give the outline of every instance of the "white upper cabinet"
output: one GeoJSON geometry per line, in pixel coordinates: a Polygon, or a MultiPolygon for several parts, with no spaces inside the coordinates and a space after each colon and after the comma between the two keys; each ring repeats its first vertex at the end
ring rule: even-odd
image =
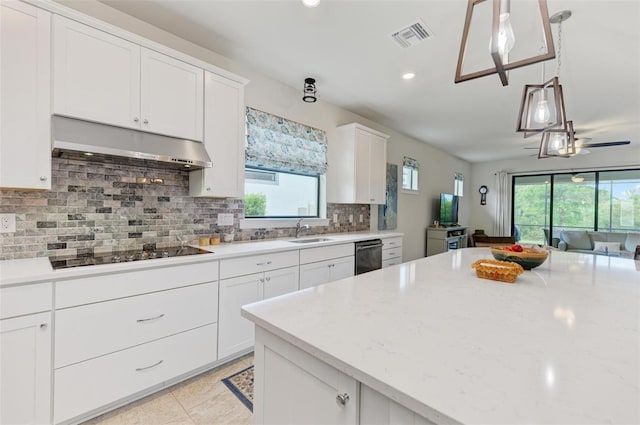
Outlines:
{"type": "Polygon", "coordinates": [[[386,167],[386,147],[387,135],[358,124],[350,124],[337,128],[337,142],[329,145],[329,164],[328,179],[330,187],[327,196],[329,202],[346,203],[381,204],[385,203],[386,167]]]}
{"type": "Polygon", "coordinates": [[[141,60],[141,109],[142,129],[157,133],[187,138],[193,140],[203,141],[204,100],[203,102],[204,85],[203,80],[204,70],[157,52],[142,47],[141,60]]]}
{"type": "Polygon", "coordinates": [[[54,87],[53,108],[55,113],[123,127],[140,128],[140,47],[135,44],[85,25],[56,15],[54,21],[54,50],[53,75],[54,87]]]}
{"type": "Polygon", "coordinates": [[[211,157],[213,164],[212,168],[193,171],[190,174],[190,196],[244,198],[244,139],[245,133],[244,128],[244,85],[206,71],[204,77],[205,81],[204,98],[204,144],[211,157]]]}
{"type": "Polygon", "coordinates": [[[2,0],[0,4],[0,188],[51,189],[50,101],[50,13],[22,2],[2,0]]]}
{"type": "Polygon", "coordinates": [[[53,102],[54,113],[113,125],[144,130],[156,133],[203,141],[203,70],[181,61],[145,48],[121,38],[60,16],[54,16],[54,42],[53,79],[54,83],[53,102]]]}

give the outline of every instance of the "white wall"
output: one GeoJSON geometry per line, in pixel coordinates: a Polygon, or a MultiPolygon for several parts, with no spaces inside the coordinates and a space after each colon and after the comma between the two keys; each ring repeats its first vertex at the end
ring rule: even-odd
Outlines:
{"type": "Polygon", "coordinates": [[[468,222],[472,229],[484,229],[487,234],[494,234],[493,225],[495,217],[496,193],[496,180],[495,173],[504,170],[512,175],[527,174],[541,174],[547,172],[556,172],[567,171],[572,172],[603,169],[630,168],[640,168],[640,149],[625,147],[611,147],[607,148],[592,148],[590,154],[577,156],[569,159],[562,158],[538,159],[534,157],[518,160],[506,160],[471,164],[471,179],[474,187],[469,187],[471,204],[470,208],[471,218],[468,222]],[[477,188],[482,185],[488,186],[487,203],[484,207],[480,205],[480,195],[477,188]]]}
{"type": "MultiPolygon", "coordinates": [[[[423,257],[426,226],[432,222],[432,201],[439,197],[440,192],[453,192],[454,171],[465,174],[465,197],[460,204],[460,221],[463,225],[469,221],[469,196],[472,186],[469,177],[471,169],[470,164],[391,129],[377,124],[346,110],[322,101],[310,104],[301,101],[302,80],[299,87],[293,88],[265,76],[259,71],[177,37],[169,33],[93,0],[83,1],[58,0],[59,3],[114,25],[252,80],[246,88],[246,105],[327,131],[330,150],[335,136],[335,127],[342,125],[357,122],[390,135],[387,154],[389,162],[401,165],[403,156],[409,156],[420,161],[420,195],[399,194],[398,205],[398,231],[405,233],[404,242],[404,259],[409,260],[423,257]]],[[[372,229],[377,229],[377,205],[371,209],[372,229]]]]}

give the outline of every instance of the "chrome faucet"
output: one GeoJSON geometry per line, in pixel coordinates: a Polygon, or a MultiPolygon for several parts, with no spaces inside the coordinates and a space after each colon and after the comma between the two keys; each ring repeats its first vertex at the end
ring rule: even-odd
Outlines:
{"type": "Polygon", "coordinates": [[[297,222],[296,226],[296,230],[295,237],[298,238],[299,238],[299,234],[302,228],[308,229],[311,227],[307,224],[303,225],[301,225],[303,218],[300,218],[297,222]]]}

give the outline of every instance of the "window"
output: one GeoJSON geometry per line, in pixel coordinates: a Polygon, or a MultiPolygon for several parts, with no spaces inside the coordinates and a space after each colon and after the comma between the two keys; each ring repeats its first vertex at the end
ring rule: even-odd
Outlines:
{"type": "Polygon", "coordinates": [[[251,108],[247,108],[246,118],[247,128],[247,136],[245,148],[245,218],[269,218],[320,217],[320,182],[327,169],[326,152],[326,136],[324,131],[320,130],[251,108]]]}
{"type": "Polygon", "coordinates": [[[550,174],[533,176],[513,176],[513,198],[512,210],[514,227],[519,230],[521,243],[553,244],[553,238],[559,238],[561,230],[577,230],[619,232],[640,231],[640,169],[636,170],[621,170],[550,174]]]}
{"type": "Polygon", "coordinates": [[[402,180],[402,190],[409,191],[418,192],[418,182],[419,164],[417,160],[407,157],[403,157],[402,180]]]}
{"type": "Polygon", "coordinates": [[[245,218],[266,217],[318,217],[319,189],[319,176],[314,176],[256,169],[246,167],[245,172],[245,218]]]}
{"type": "Polygon", "coordinates": [[[462,173],[455,172],[454,177],[454,190],[453,194],[459,197],[463,197],[463,189],[464,177],[462,173]]]}

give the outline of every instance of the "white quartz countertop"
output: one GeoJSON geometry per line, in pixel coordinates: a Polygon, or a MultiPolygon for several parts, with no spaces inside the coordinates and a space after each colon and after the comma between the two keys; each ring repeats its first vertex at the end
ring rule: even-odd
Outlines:
{"type": "Polygon", "coordinates": [[[243,315],[266,329],[434,422],[498,424],[640,424],[640,261],[587,254],[553,252],[543,265],[519,276],[515,285],[477,278],[469,265],[479,258],[492,258],[488,248],[467,248],[429,257],[282,296],[243,307],[243,315]]]}
{"type": "Polygon", "coordinates": [[[305,237],[299,239],[310,239],[321,238],[329,240],[316,243],[292,243],[293,238],[242,242],[224,243],[199,247],[213,253],[207,254],[149,260],[126,263],[96,265],[53,270],[47,257],[27,259],[0,261],[0,287],[56,280],[73,278],[110,273],[161,267],[182,264],[231,258],[275,252],[297,250],[377,238],[386,238],[404,235],[402,233],[392,232],[349,232],[351,233],[325,234],[305,237]]]}

